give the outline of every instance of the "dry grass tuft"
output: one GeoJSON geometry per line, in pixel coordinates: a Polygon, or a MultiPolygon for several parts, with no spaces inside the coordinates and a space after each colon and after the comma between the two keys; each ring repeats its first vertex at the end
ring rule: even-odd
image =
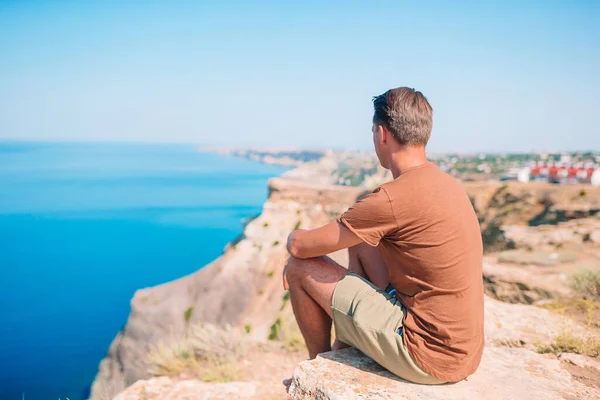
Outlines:
{"type": "Polygon", "coordinates": [[[559,300],[538,306],[544,308],[561,315],[573,315],[581,312],[585,318],[585,321],[588,328],[597,325],[600,320],[600,303],[591,299],[577,298],[566,300],[559,300]]]}
{"type": "Polygon", "coordinates": [[[580,269],[572,275],[569,280],[569,284],[571,288],[576,295],[585,299],[596,300],[600,300],[600,270],[584,269],[580,269]]]}
{"type": "Polygon", "coordinates": [[[241,330],[230,327],[221,328],[210,324],[191,325],[187,332],[180,337],[172,336],[168,342],[159,342],[150,346],[147,358],[149,365],[149,373],[156,376],[171,376],[185,373],[196,377],[201,380],[227,382],[239,379],[241,372],[236,365],[245,352],[248,342],[241,330]]]}
{"type": "Polygon", "coordinates": [[[581,269],[569,277],[569,284],[572,290],[573,297],[567,300],[561,299],[539,306],[562,315],[572,315],[582,314],[588,327],[596,326],[600,327],[600,270],[581,269]]]}
{"type": "Polygon", "coordinates": [[[282,303],[277,317],[270,327],[268,338],[271,341],[276,341],[280,342],[283,348],[289,351],[297,352],[306,350],[306,344],[295,319],[291,313],[285,311],[290,311],[288,306],[290,302],[290,294],[288,290],[284,295],[282,299],[282,303]]]}
{"type": "Polygon", "coordinates": [[[272,341],[279,341],[284,348],[290,351],[294,351],[294,352],[306,350],[306,345],[304,339],[296,322],[295,319],[286,318],[286,317],[280,314],[271,326],[268,339],[272,341]]]}
{"type": "Polygon", "coordinates": [[[545,345],[537,343],[537,349],[538,353],[552,353],[556,354],[565,353],[574,353],[581,354],[593,357],[600,357],[600,341],[597,337],[591,336],[584,337],[576,336],[570,332],[564,332],[557,336],[552,343],[545,345]]]}
{"type": "Polygon", "coordinates": [[[283,347],[288,350],[296,352],[308,350],[303,337],[296,322],[289,324],[283,335],[283,347]]]}

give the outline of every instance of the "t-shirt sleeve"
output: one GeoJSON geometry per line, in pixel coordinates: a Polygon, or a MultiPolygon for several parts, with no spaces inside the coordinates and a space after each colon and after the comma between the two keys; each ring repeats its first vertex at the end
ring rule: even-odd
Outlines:
{"type": "Polygon", "coordinates": [[[342,224],[349,229],[363,241],[372,246],[377,246],[384,236],[397,228],[397,224],[389,197],[385,189],[380,187],[355,204],[338,218],[338,222],[342,224]]]}

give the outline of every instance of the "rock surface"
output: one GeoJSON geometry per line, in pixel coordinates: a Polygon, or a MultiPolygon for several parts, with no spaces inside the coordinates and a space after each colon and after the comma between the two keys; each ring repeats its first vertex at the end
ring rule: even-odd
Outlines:
{"type": "Polygon", "coordinates": [[[300,363],[295,371],[289,393],[291,398],[297,400],[311,399],[332,400],[371,399],[375,400],[394,399],[442,399],[446,400],[457,399],[546,399],[600,399],[600,391],[577,381],[561,366],[561,362],[553,356],[537,354],[529,350],[500,347],[486,347],[480,367],[477,372],[465,380],[454,384],[431,386],[413,384],[395,377],[355,349],[349,349],[323,354],[313,360],[300,363]]]}
{"type": "Polygon", "coordinates": [[[548,224],[553,225],[557,223],[571,220],[591,217],[600,213],[600,187],[585,185],[553,185],[545,183],[535,182],[524,184],[515,181],[494,183],[486,182],[463,182],[463,186],[471,199],[483,228],[489,223],[493,222],[499,225],[537,225],[548,224]]]}
{"type": "Polygon", "coordinates": [[[559,334],[566,332],[582,337],[591,334],[585,327],[569,319],[541,308],[522,304],[510,304],[485,296],[484,303],[485,321],[484,328],[486,340],[486,345],[492,345],[514,347],[524,347],[534,351],[538,345],[550,344],[559,334]]]}
{"type": "Polygon", "coordinates": [[[255,393],[255,387],[252,383],[242,382],[220,383],[209,383],[196,380],[179,380],[167,377],[158,377],[147,380],[142,380],[137,382],[115,397],[114,400],[154,400],[177,399],[212,400],[219,400],[252,398],[255,393]]]}

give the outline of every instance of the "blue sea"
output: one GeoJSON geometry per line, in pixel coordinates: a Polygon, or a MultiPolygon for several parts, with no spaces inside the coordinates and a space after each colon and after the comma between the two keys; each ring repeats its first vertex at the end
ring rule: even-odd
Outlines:
{"type": "Polygon", "coordinates": [[[172,145],[42,143],[0,142],[0,399],[29,400],[55,399],[85,400],[98,367],[112,340],[127,320],[130,300],[137,289],[163,283],[194,272],[220,255],[226,244],[241,233],[243,219],[258,214],[267,196],[267,180],[284,172],[285,168],[264,165],[246,160],[197,152],[193,146],[172,145]]]}

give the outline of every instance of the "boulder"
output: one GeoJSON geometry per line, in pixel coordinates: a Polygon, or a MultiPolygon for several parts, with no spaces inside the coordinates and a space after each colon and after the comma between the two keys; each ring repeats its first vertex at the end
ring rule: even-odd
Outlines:
{"type": "Polygon", "coordinates": [[[554,341],[560,334],[567,333],[579,337],[597,336],[585,327],[576,323],[570,319],[542,308],[521,304],[510,304],[485,296],[484,300],[485,320],[484,328],[486,341],[486,345],[499,345],[511,347],[524,347],[535,351],[539,346],[546,345],[554,341]]]}
{"type": "Polygon", "coordinates": [[[395,377],[356,349],[349,349],[321,354],[316,359],[300,363],[294,371],[292,384],[288,393],[291,399],[300,400],[310,399],[331,400],[373,399],[379,400],[404,399],[441,399],[447,400],[458,399],[510,399],[519,400],[542,399],[546,400],[561,399],[600,399],[600,389],[585,385],[577,380],[561,366],[561,361],[551,355],[542,355],[526,349],[490,346],[485,349],[480,367],[474,374],[461,382],[436,386],[418,385],[395,377]]]}

